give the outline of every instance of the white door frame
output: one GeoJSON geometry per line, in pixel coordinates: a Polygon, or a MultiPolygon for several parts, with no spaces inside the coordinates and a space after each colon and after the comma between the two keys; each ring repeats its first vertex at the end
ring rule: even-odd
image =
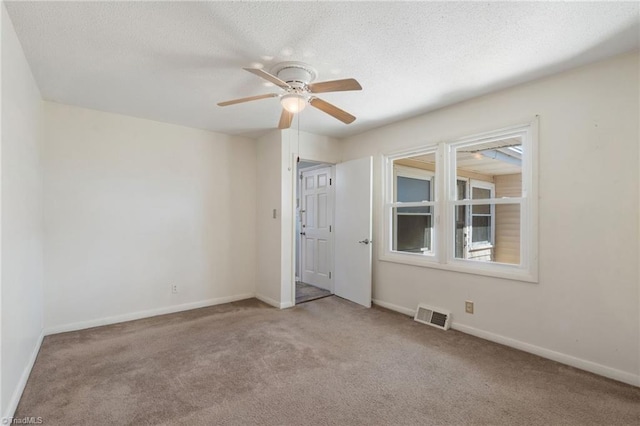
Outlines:
{"type": "MultiPolygon", "coordinates": [[[[296,267],[299,237],[296,233],[296,208],[297,210],[296,200],[299,194],[299,176],[298,161],[313,162],[318,163],[318,167],[331,167],[331,174],[335,177],[335,164],[331,163],[314,160],[310,160],[299,157],[297,153],[292,153],[292,161],[294,173],[292,185],[292,190],[290,194],[291,198],[290,227],[292,236],[291,241],[292,248],[291,253],[292,256],[290,264],[291,267],[290,272],[291,291],[290,295],[291,305],[295,307],[296,277],[296,267]]],[[[331,192],[332,202],[332,223],[335,223],[335,190],[331,192]]],[[[331,238],[331,246],[333,256],[335,253],[335,247],[333,246],[335,238],[331,238]]],[[[330,286],[332,294],[334,290],[334,282],[332,277],[330,286]]],[[[331,268],[333,271],[334,265],[334,259],[332,255],[331,268]]],[[[305,170],[310,170],[314,168],[309,168],[305,170]]]]}

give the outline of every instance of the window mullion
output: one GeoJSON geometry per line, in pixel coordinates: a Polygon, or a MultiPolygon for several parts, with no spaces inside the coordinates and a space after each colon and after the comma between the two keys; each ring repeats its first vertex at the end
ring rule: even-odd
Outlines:
{"type": "Polygon", "coordinates": [[[521,204],[525,198],[521,197],[506,197],[504,198],[497,198],[477,199],[473,200],[469,199],[461,200],[449,200],[449,203],[455,206],[466,205],[482,205],[491,204],[495,205],[508,204],[521,204]]]}
{"type": "Polygon", "coordinates": [[[450,222],[449,215],[450,206],[445,201],[450,190],[450,181],[447,173],[449,157],[447,153],[448,146],[443,142],[438,145],[436,160],[436,178],[439,183],[436,187],[436,200],[438,203],[436,210],[437,215],[434,228],[435,238],[437,246],[436,257],[437,261],[441,264],[446,264],[450,256],[447,249],[451,244],[447,230],[450,222]]]}
{"type": "Polygon", "coordinates": [[[405,207],[412,207],[431,206],[435,206],[437,203],[434,201],[423,201],[419,202],[398,202],[388,203],[389,206],[402,208],[405,207]]]}

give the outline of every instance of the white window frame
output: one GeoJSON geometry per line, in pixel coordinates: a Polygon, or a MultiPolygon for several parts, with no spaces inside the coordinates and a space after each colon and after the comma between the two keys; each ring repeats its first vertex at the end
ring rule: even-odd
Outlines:
{"type": "MultiPolygon", "coordinates": [[[[381,198],[382,219],[380,223],[382,242],[379,246],[379,260],[459,272],[531,282],[538,281],[538,135],[538,121],[537,117],[531,122],[454,140],[434,143],[417,148],[387,154],[382,156],[384,194],[381,198]],[[425,254],[392,251],[393,231],[392,214],[394,187],[394,160],[420,155],[436,153],[436,170],[432,187],[432,201],[428,203],[402,203],[403,207],[428,205],[433,206],[434,219],[433,223],[432,242],[433,252],[425,254]],[[516,137],[521,139],[524,154],[522,164],[522,197],[474,200],[456,200],[456,149],[471,144],[477,144],[516,137]],[[516,265],[455,258],[455,206],[473,204],[520,204],[520,264],[516,265]]],[[[493,214],[492,239],[495,245],[495,214],[493,214]]]]}
{"type": "MultiPolygon", "coordinates": [[[[385,251],[385,255],[387,259],[396,260],[402,263],[403,259],[409,259],[408,263],[412,263],[412,257],[418,263],[423,259],[437,260],[435,247],[438,247],[438,236],[433,230],[436,226],[436,222],[441,213],[436,207],[439,191],[438,177],[434,173],[425,170],[424,172],[431,175],[431,201],[416,202],[408,203],[399,203],[395,201],[397,170],[402,167],[401,170],[412,169],[404,166],[394,165],[394,160],[413,156],[429,154],[438,154],[437,146],[431,146],[424,149],[416,150],[409,152],[398,152],[385,157],[385,166],[384,170],[390,170],[390,176],[387,176],[383,185],[384,190],[383,201],[384,220],[383,233],[385,242],[384,246],[388,247],[385,251]],[[433,225],[431,233],[431,250],[420,253],[399,252],[390,249],[395,239],[393,232],[395,228],[393,208],[400,207],[421,207],[428,206],[432,207],[432,221],[433,225]]],[[[426,174],[421,174],[422,170],[420,170],[417,175],[426,176],[426,174]]]]}

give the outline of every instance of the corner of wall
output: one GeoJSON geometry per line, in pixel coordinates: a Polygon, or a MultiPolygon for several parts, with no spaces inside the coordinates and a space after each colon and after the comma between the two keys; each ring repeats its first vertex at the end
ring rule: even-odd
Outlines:
{"type": "Polygon", "coordinates": [[[4,419],[8,419],[13,417],[17,408],[36,360],[45,335],[43,330],[39,336],[35,345],[20,376],[18,383],[17,383],[6,408],[4,412],[1,414],[0,419],[4,424],[4,419]]]}
{"type": "Polygon", "coordinates": [[[257,139],[257,172],[256,176],[257,202],[256,211],[257,247],[257,258],[256,297],[265,302],[274,306],[279,306],[280,300],[280,279],[281,227],[280,218],[282,213],[281,208],[281,164],[282,140],[281,131],[272,131],[257,139]]]}
{"type": "Polygon", "coordinates": [[[0,259],[0,366],[0,414],[5,418],[13,416],[40,348],[43,336],[43,246],[44,224],[42,186],[42,97],[7,10],[4,1],[0,7],[1,52],[2,56],[0,73],[2,106],[0,112],[0,172],[2,176],[2,186],[0,190],[0,243],[2,247],[0,259]],[[5,167],[10,158],[11,164],[19,163],[21,168],[5,167]]]}

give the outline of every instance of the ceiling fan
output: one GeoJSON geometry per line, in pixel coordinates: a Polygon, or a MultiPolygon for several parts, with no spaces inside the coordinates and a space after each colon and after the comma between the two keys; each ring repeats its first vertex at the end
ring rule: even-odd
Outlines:
{"type": "Polygon", "coordinates": [[[319,93],[343,91],[362,90],[361,85],[353,78],[312,83],[317,76],[317,71],[307,63],[289,61],[277,64],[271,69],[271,73],[267,72],[260,68],[243,68],[243,69],[268,81],[283,89],[285,93],[271,93],[232,100],[218,103],[219,106],[226,106],[246,102],[275,97],[279,97],[283,108],[278,127],[280,129],[286,129],[290,127],[295,113],[302,111],[308,103],[312,106],[330,115],[346,124],[352,123],[357,117],[313,95],[319,93]]]}

